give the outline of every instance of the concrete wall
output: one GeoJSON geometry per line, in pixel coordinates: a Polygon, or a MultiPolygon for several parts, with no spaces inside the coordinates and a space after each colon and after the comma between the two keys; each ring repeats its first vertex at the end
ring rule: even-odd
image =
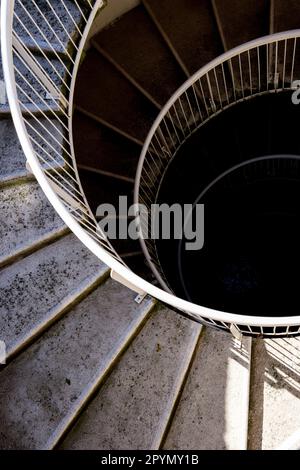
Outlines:
{"type": "Polygon", "coordinates": [[[107,4],[105,8],[99,13],[92,27],[90,32],[89,37],[91,37],[106,26],[110,24],[111,22],[139,4],[141,0],[107,0],[107,4]]]}

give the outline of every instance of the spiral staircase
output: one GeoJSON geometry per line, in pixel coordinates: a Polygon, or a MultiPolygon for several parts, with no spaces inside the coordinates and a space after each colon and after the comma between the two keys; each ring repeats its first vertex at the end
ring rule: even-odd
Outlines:
{"type": "MultiPolygon", "coordinates": [[[[110,277],[110,269],[73,234],[45,196],[39,184],[44,181],[32,162],[28,165],[13,125],[1,75],[1,150],[0,155],[1,201],[0,308],[1,340],[6,343],[7,359],[0,369],[0,448],[5,449],[247,449],[297,448],[300,410],[300,343],[298,338],[266,338],[243,336],[241,341],[226,332],[203,326],[143,292],[134,292],[110,277]]],[[[298,28],[300,20],[300,5],[296,0],[211,0],[119,2],[110,1],[97,12],[93,1],[49,0],[34,1],[16,0],[14,7],[14,28],[18,97],[27,131],[36,149],[44,151],[41,167],[54,188],[75,214],[87,203],[93,214],[99,202],[114,202],[119,194],[133,195],[134,176],[143,144],[154,120],[167,101],[186,79],[226,51],[259,37],[298,28]],[[66,172],[67,125],[58,100],[51,100],[42,88],[39,105],[28,66],[34,59],[48,75],[53,92],[70,88],[71,64],[75,61],[78,39],[87,40],[82,28],[82,18],[94,24],[76,81],[72,127],[77,173],[66,173],[76,181],[69,196],[58,188],[57,180],[66,172]],[[72,207],[80,188],[86,196],[72,207]]],[[[109,249],[133,270],[155,285],[155,279],[137,243],[119,243],[109,249]]],[[[9,13],[8,3],[2,0],[2,16],[9,13]]],[[[17,127],[19,136],[25,130],[17,127]]],[[[49,86],[43,75],[41,82],[49,86]]]]}

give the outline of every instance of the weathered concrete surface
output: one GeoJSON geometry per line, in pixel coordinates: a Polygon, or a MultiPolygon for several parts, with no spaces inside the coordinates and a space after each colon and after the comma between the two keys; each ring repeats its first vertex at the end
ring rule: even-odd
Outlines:
{"type": "Polygon", "coordinates": [[[108,268],[86,249],[82,243],[73,235],[68,235],[62,239],[44,248],[0,271],[0,328],[1,334],[0,339],[6,342],[8,354],[13,350],[44,323],[56,315],[80,293],[104,275],[108,275],[108,268]]]}
{"type": "Polygon", "coordinates": [[[167,424],[169,416],[197,341],[200,330],[199,325],[183,318],[164,308],[160,308],[143,329],[97,395],[93,402],[80,418],[78,422],[61,447],[65,449],[147,449],[155,448],[159,445],[167,424]]]}
{"type": "MultiPolygon", "coordinates": [[[[13,123],[11,119],[0,120],[0,183],[4,183],[16,179],[28,176],[28,171],[26,168],[26,159],[18,139],[13,123]]],[[[29,133],[37,142],[44,149],[50,154],[52,158],[48,156],[36,145],[36,149],[47,162],[43,165],[45,169],[53,168],[57,168],[63,165],[63,159],[60,154],[60,146],[63,140],[61,133],[63,128],[56,119],[50,122],[46,119],[38,118],[39,123],[34,119],[28,119],[29,124],[28,129],[29,133]],[[46,139],[46,142],[39,137],[37,133],[42,133],[46,139]],[[42,127],[43,125],[47,131],[42,127]]]]}
{"type": "Polygon", "coordinates": [[[292,434],[300,429],[300,338],[286,339],[258,340],[254,342],[251,387],[250,414],[249,429],[249,449],[271,449],[277,447],[292,434]]]}
{"type": "Polygon", "coordinates": [[[28,182],[19,185],[0,188],[0,203],[1,207],[0,220],[0,237],[1,241],[0,264],[12,257],[18,255],[27,250],[33,245],[44,241],[52,237],[57,234],[62,233],[65,227],[63,222],[45,197],[44,193],[36,182],[28,182]]]}
{"type": "MultiPolygon", "coordinates": [[[[85,399],[90,389],[104,374],[109,366],[128,341],[130,336],[147,316],[154,302],[148,299],[139,305],[134,302],[135,294],[111,280],[108,280],[57,323],[34,344],[0,373],[0,447],[6,449],[37,449],[44,448],[47,442],[63,421],[67,422],[85,399]]],[[[130,367],[126,372],[130,374],[130,367]]]]}
{"type": "Polygon", "coordinates": [[[100,47],[125,73],[147,92],[162,106],[166,103],[172,94],[179,88],[186,78],[162,37],[157,32],[157,28],[142,5],[141,5],[126,14],[122,18],[115,22],[108,28],[100,32],[97,36],[93,38],[93,43],[100,47]],[[131,27],[134,23],[135,27],[131,27]]]}
{"type": "MultiPolygon", "coordinates": [[[[80,12],[73,1],[69,0],[49,2],[45,0],[38,0],[36,3],[48,21],[48,25],[38,10],[33,4],[31,0],[22,0],[23,8],[17,1],[15,10],[24,25],[35,40],[43,45],[43,42],[49,41],[54,48],[63,52],[67,46],[69,41],[69,35],[73,35],[76,31],[74,24],[67,12],[63,4],[64,3],[66,7],[71,14],[76,23],[79,21],[81,16],[80,12]],[[64,29],[59,23],[55,14],[60,18],[63,18],[64,29]],[[50,8],[49,3],[53,5],[54,13],[50,8]]],[[[15,18],[14,23],[14,27],[18,32],[19,37],[28,45],[34,45],[33,41],[26,30],[19,21],[15,18]]]]}
{"type": "MultiPolygon", "coordinates": [[[[59,109],[58,102],[41,83],[26,65],[17,57],[15,57],[14,62],[16,73],[15,78],[16,78],[18,98],[23,105],[23,110],[26,112],[29,108],[33,114],[36,113],[41,106],[54,110],[59,109]]],[[[35,55],[35,59],[41,71],[44,72],[51,81],[54,86],[56,96],[60,91],[60,87],[62,86],[66,71],[64,65],[59,60],[51,59],[51,66],[48,60],[42,56],[35,55]]],[[[0,111],[7,111],[7,103],[0,103],[0,111]]],[[[4,80],[2,67],[0,67],[0,81],[4,80]]]]}
{"type": "MultiPolygon", "coordinates": [[[[50,96],[48,91],[30,70],[23,63],[18,57],[15,57],[14,62],[15,66],[19,73],[16,73],[16,81],[19,86],[18,91],[18,96],[22,103],[26,103],[37,104],[46,102],[49,106],[57,104],[50,96]]],[[[51,59],[51,66],[48,60],[42,56],[36,56],[35,59],[41,71],[45,73],[47,77],[51,80],[53,85],[56,86],[56,93],[58,93],[62,85],[66,71],[63,65],[59,60],[51,59]]]]}
{"type": "Polygon", "coordinates": [[[250,340],[245,338],[242,350],[230,334],[210,329],[206,329],[200,341],[197,353],[170,430],[164,445],[165,449],[202,449],[206,450],[237,449],[245,449],[247,441],[249,376],[249,360],[250,340]]]}

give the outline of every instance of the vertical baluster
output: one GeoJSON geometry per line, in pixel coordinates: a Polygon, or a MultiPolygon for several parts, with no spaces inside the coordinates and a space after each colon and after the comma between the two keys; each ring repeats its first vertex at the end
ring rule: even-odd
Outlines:
{"type": "Polygon", "coordinates": [[[242,68],[241,59],[241,54],[238,55],[239,69],[240,77],[242,92],[243,100],[245,97],[244,84],[242,68]]]}
{"type": "Polygon", "coordinates": [[[228,91],[227,85],[227,81],[224,68],[224,64],[223,62],[221,66],[222,70],[222,73],[224,85],[225,92],[226,96],[227,104],[229,105],[230,103],[228,91]]]}
{"type": "Polygon", "coordinates": [[[287,48],[287,40],[285,40],[284,43],[284,61],[283,66],[282,83],[282,90],[286,89],[285,88],[285,84],[286,70],[286,64],[287,48]]]}
{"type": "Polygon", "coordinates": [[[223,109],[223,104],[221,95],[220,90],[219,83],[217,75],[216,68],[214,68],[214,76],[216,84],[217,90],[217,92],[218,96],[221,109],[223,109]]]}
{"type": "Polygon", "coordinates": [[[229,66],[232,80],[233,90],[234,97],[234,101],[235,103],[237,98],[236,95],[236,86],[234,72],[233,70],[232,59],[229,59],[229,66]]]}
{"type": "Polygon", "coordinates": [[[261,48],[257,47],[257,57],[258,73],[258,89],[260,93],[261,91],[261,66],[260,53],[260,49],[261,48]]]}
{"type": "Polygon", "coordinates": [[[294,79],[294,74],[295,60],[296,54],[297,42],[297,38],[295,38],[294,41],[293,54],[292,58],[291,75],[291,84],[293,83],[294,79]]]}
{"type": "Polygon", "coordinates": [[[279,81],[278,74],[279,76],[278,69],[278,41],[276,41],[275,46],[275,60],[274,77],[274,87],[276,92],[277,92],[279,81]]]}
{"type": "Polygon", "coordinates": [[[202,82],[200,77],[198,80],[198,82],[200,86],[201,93],[203,102],[204,102],[205,109],[206,111],[207,117],[209,117],[209,112],[206,101],[203,89],[203,87],[202,82]]]}
{"type": "Polygon", "coordinates": [[[248,56],[248,64],[249,72],[250,88],[250,93],[252,97],[253,91],[253,84],[254,86],[253,81],[252,74],[251,59],[250,52],[249,49],[247,54],[248,56]]]}

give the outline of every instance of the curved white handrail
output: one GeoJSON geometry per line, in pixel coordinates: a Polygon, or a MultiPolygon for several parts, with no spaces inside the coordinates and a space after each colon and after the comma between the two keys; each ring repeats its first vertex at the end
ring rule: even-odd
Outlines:
{"type": "MultiPolygon", "coordinates": [[[[280,318],[258,317],[246,316],[217,311],[181,299],[149,283],[129,270],[110,250],[109,241],[97,238],[98,232],[96,227],[90,231],[84,228],[78,219],[74,216],[74,212],[66,207],[65,200],[58,188],[52,184],[44,170],[33,146],[25,124],[16,86],[13,52],[13,26],[14,0],[1,0],[1,46],[4,75],[11,112],[18,136],[27,160],[36,178],[50,202],[63,220],[81,241],[100,259],[121,277],[125,279],[133,286],[139,290],[143,291],[178,310],[185,312],[193,318],[202,322],[208,322],[214,324],[221,321],[221,327],[228,329],[231,324],[248,326],[251,333],[251,326],[266,327],[286,327],[288,332],[288,327],[294,325],[300,325],[300,316],[280,318]]],[[[150,132],[145,144],[138,171],[142,172],[143,159],[156,129],[166,112],[195,79],[202,76],[214,67],[243,51],[247,51],[249,47],[255,47],[259,44],[263,44],[279,39],[295,38],[300,36],[300,30],[287,33],[281,33],[268,38],[262,38],[227,53],[209,64],[188,80],[175,94],[169,101],[156,120],[150,132]]],[[[69,136],[72,139],[70,143],[73,155],[71,122],[72,118],[74,86],[81,56],[88,32],[96,14],[102,6],[102,0],[97,0],[94,5],[85,26],[83,34],[79,44],[72,73],[71,91],[68,97],[69,136]]],[[[83,204],[86,198],[82,195],[83,204]]],[[[135,195],[138,195],[137,186],[135,195]]]]}

